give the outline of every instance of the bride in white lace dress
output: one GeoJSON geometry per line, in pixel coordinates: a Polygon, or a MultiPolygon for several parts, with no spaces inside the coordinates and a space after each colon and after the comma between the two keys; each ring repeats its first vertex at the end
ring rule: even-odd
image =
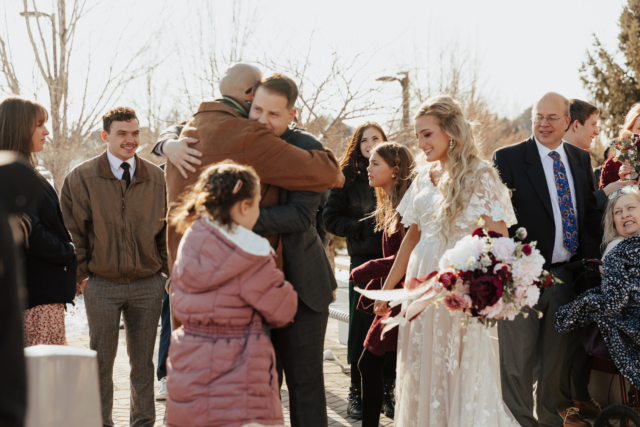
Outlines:
{"type": "MultiPolygon", "coordinates": [[[[407,284],[411,277],[420,278],[437,269],[440,256],[460,239],[474,230],[480,217],[484,219],[488,229],[507,235],[507,228],[516,222],[508,191],[493,168],[482,161],[474,141],[470,123],[466,121],[457,102],[447,96],[439,96],[426,101],[419,110],[415,124],[419,148],[425,152],[428,163],[419,169],[419,174],[398,207],[398,211],[409,228],[383,289],[392,289],[406,272],[407,284]]],[[[412,322],[400,327],[398,350],[395,427],[478,427],[483,426],[492,427],[519,426],[502,400],[496,381],[498,367],[488,330],[474,321],[463,327],[461,312],[450,313],[442,304],[430,307],[412,322]]],[[[376,301],[376,312],[382,314],[388,309],[385,302],[376,301]]]]}

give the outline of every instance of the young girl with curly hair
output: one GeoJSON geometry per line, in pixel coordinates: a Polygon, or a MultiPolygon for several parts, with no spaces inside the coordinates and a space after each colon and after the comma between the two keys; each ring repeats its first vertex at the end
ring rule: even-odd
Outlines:
{"type": "Polygon", "coordinates": [[[273,251],[268,241],[251,231],[259,216],[260,187],[258,177],[253,168],[228,161],[213,165],[206,170],[170,219],[180,232],[184,232],[172,273],[172,311],[183,326],[172,333],[169,353],[167,391],[167,426],[178,427],[194,426],[229,427],[284,426],[280,399],[274,349],[263,327],[263,323],[270,328],[282,327],[291,322],[297,310],[297,293],[276,267],[273,251]]]}

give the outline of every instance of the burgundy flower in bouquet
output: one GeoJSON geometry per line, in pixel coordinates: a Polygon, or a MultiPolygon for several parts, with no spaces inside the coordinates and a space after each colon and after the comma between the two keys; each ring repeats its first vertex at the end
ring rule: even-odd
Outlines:
{"type": "Polygon", "coordinates": [[[501,298],[503,290],[503,285],[500,279],[495,274],[486,274],[472,281],[469,286],[469,295],[473,303],[473,305],[478,311],[482,311],[487,307],[492,306],[501,298]]]}

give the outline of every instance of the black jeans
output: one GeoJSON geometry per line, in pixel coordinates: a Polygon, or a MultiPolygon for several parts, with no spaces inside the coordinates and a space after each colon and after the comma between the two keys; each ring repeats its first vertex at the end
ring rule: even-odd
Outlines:
{"type": "Polygon", "coordinates": [[[158,381],[167,376],[167,370],[166,366],[171,336],[171,324],[170,299],[165,290],[162,304],[161,321],[161,329],[159,345],[157,372],[158,381]]]}
{"type": "Polygon", "coordinates": [[[383,401],[383,393],[384,379],[395,379],[397,352],[386,352],[383,356],[378,356],[365,349],[360,358],[358,365],[362,378],[362,400],[363,410],[362,427],[378,427],[383,401]]]}

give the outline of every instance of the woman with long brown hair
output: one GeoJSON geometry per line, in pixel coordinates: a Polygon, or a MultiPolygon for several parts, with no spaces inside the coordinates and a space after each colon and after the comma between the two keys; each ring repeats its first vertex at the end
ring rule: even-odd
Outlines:
{"type": "MultiPolygon", "coordinates": [[[[63,220],[57,193],[45,178],[38,174],[45,189],[44,195],[35,208],[28,211],[24,222],[27,233],[25,261],[26,281],[28,296],[28,307],[23,313],[25,333],[25,346],[42,344],[59,345],[66,345],[64,314],[67,303],[72,303],[75,296],[76,284],[76,266],[77,260],[71,238],[63,220]]],[[[45,125],[49,116],[46,109],[38,103],[17,97],[10,97],[0,103],[0,150],[9,150],[21,154],[34,168],[38,164],[34,154],[43,150],[49,133],[45,125]]]]}
{"type": "MultiPolygon", "coordinates": [[[[370,261],[352,270],[351,277],[354,282],[368,282],[367,290],[380,289],[392,266],[406,232],[396,209],[412,182],[414,166],[414,157],[406,146],[391,142],[378,145],[374,148],[368,169],[369,185],[376,190],[377,208],[373,215],[375,219],[376,230],[383,230],[383,258],[370,261]]],[[[373,308],[374,302],[361,295],[357,309],[376,315],[365,340],[364,349],[358,363],[362,378],[362,404],[363,410],[362,427],[378,427],[381,411],[393,420],[395,408],[390,404],[394,399],[395,375],[398,334],[397,329],[390,330],[382,341],[381,336],[385,324],[381,323],[387,318],[398,315],[401,307],[397,306],[388,313],[374,313],[373,308]]],[[[403,286],[401,281],[396,287],[403,286]]]]}
{"type": "MultiPolygon", "coordinates": [[[[350,257],[350,266],[351,270],[370,260],[382,257],[382,230],[376,231],[374,220],[369,216],[376,210],[376,198],[374,189],[369,186],[367,175],[367,169],[372,148],[379,143],[387,141],[387,137],[380,125],[374,122],[366,122],[355,129],[340,165],[346,180],[343,188],[335,188],[330,191],[323,215],[325,227],[332,234],[346,238],[347,250],[350,257]]],[[[361,388],[361,377],[357,365],[363,350],[363,344],[374,317],[369,314],[356,310],[359,295],[354,290],[354,286],[363,287],[367,284],[350,282],[349,287],[350,310],[347,360],[351,367],[351,390],[348,400],[347,414],[355,419],[362,419],[361,388]]]]}

